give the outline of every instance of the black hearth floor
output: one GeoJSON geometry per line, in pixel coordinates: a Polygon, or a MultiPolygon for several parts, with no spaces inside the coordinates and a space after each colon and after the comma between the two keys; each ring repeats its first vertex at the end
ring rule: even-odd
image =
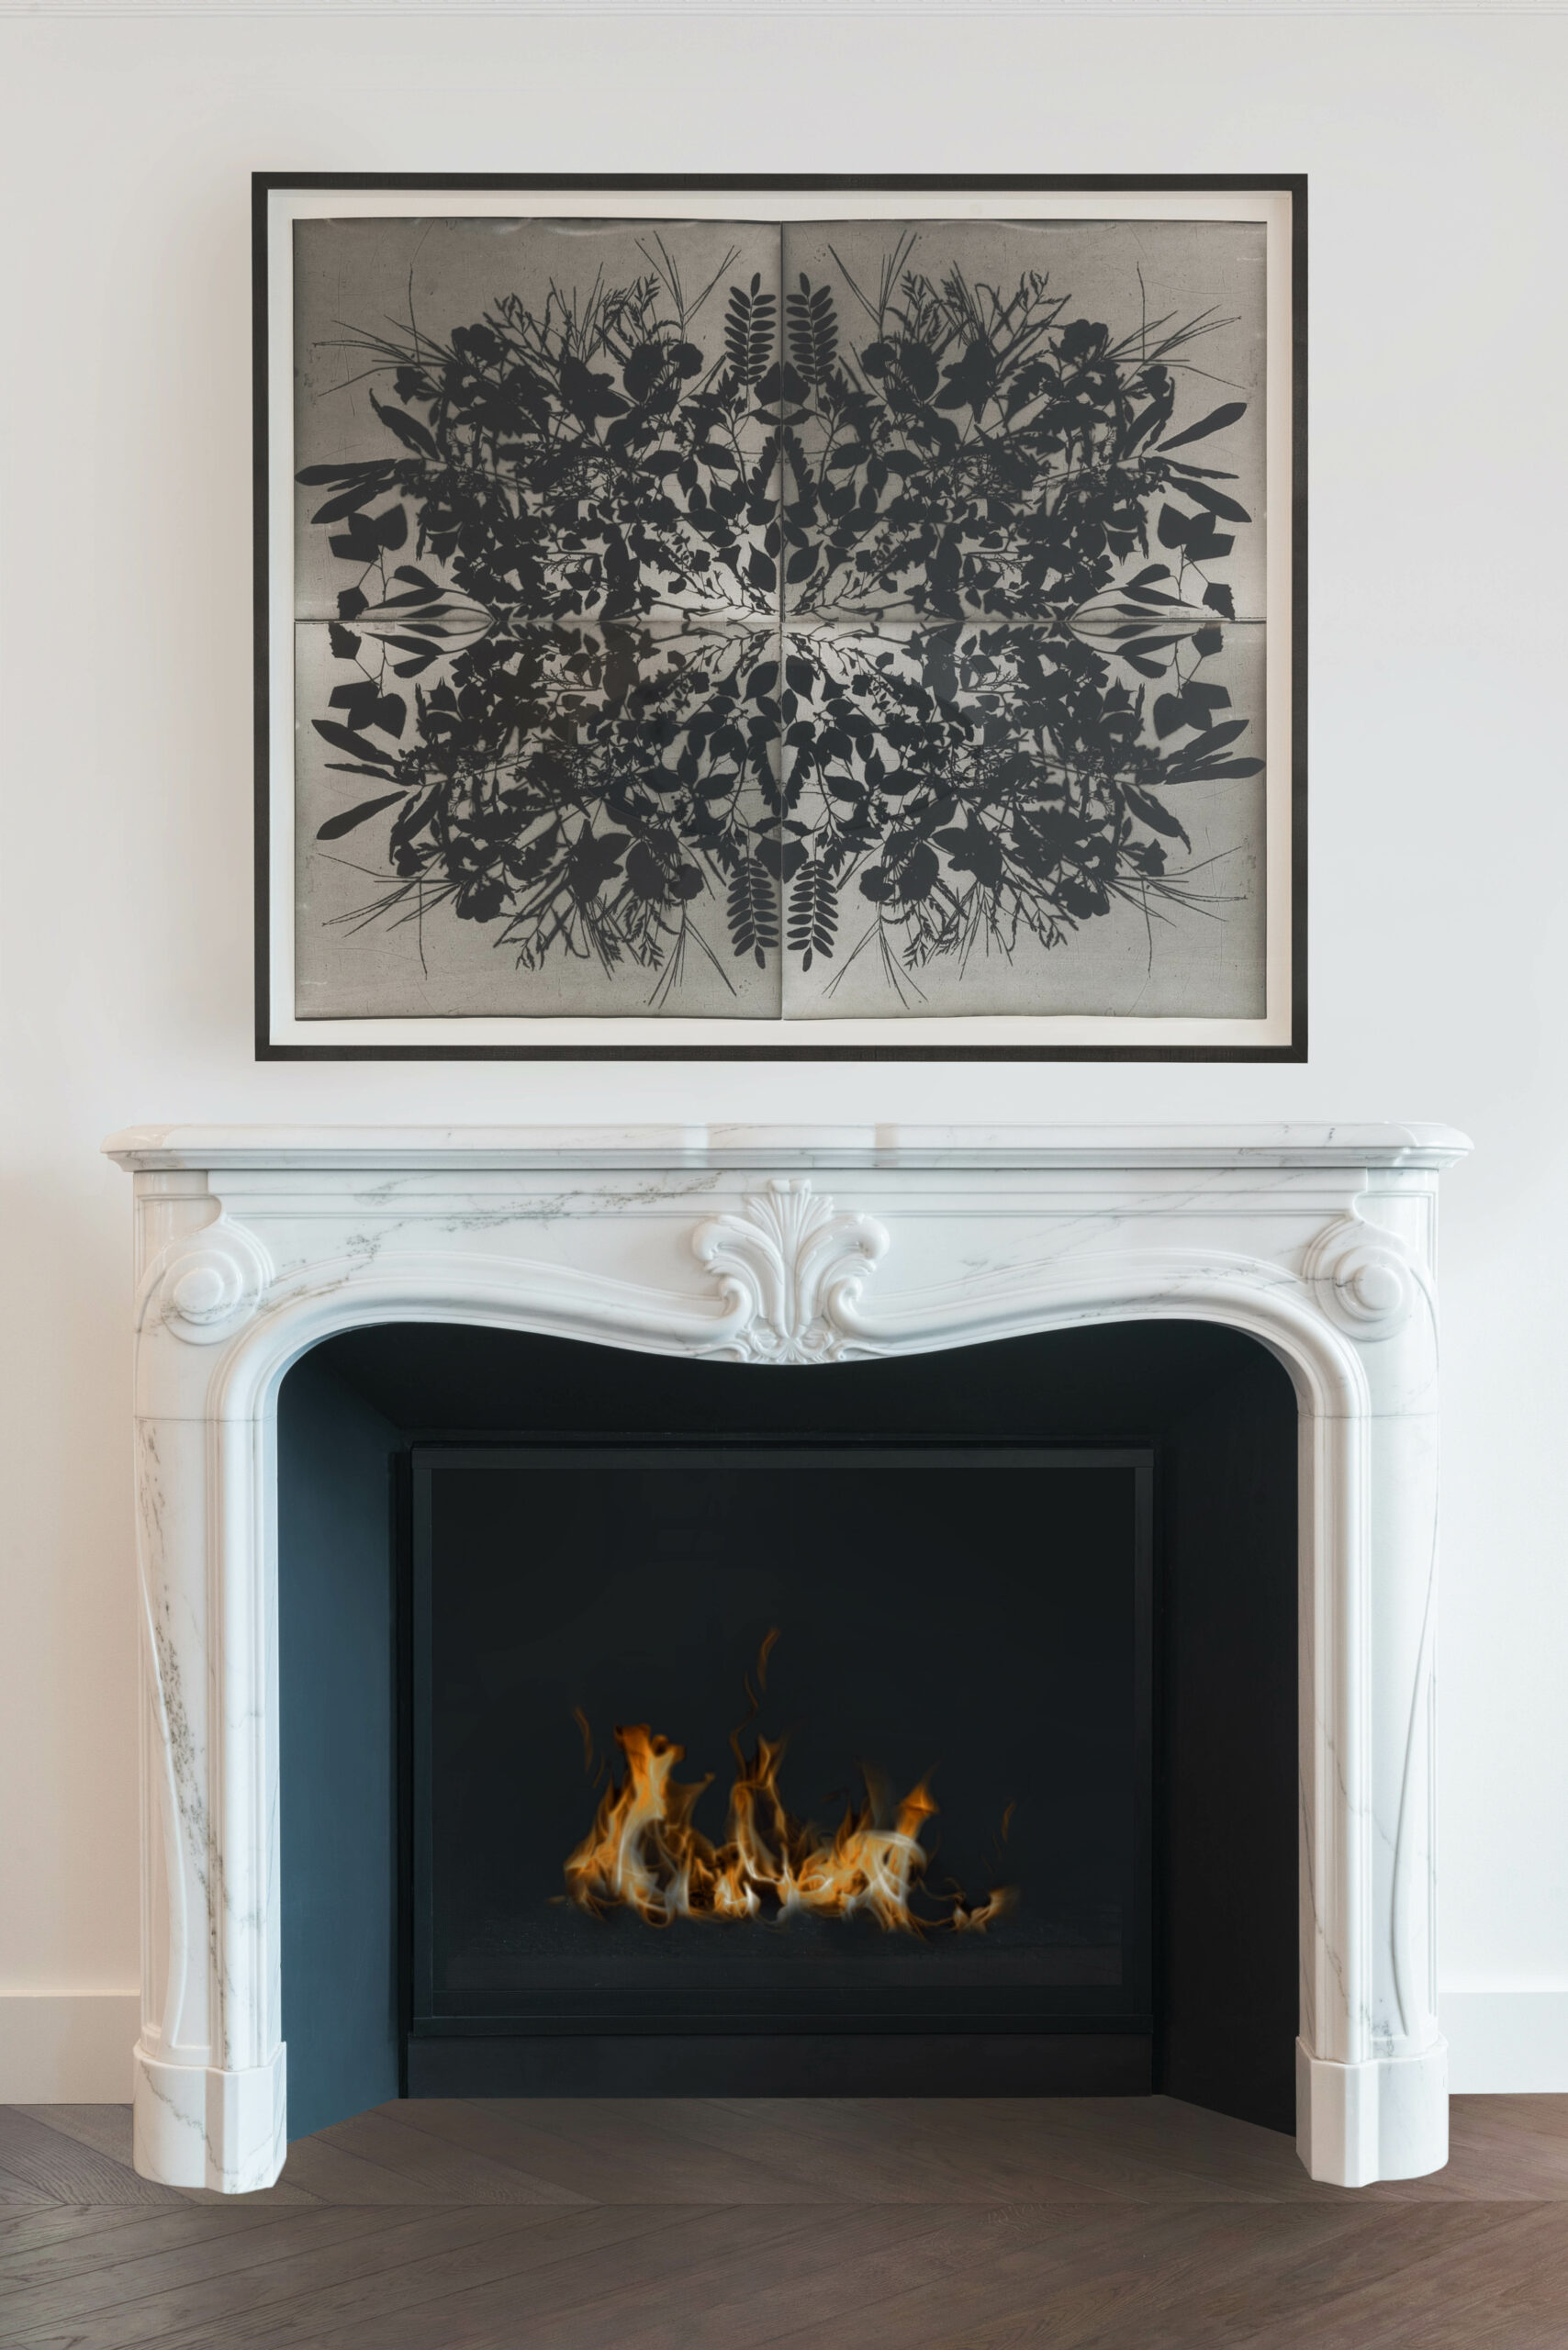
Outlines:
{"type": "Polygon", "coordinates": [[[420,2101],[385,2106],[295,2143],[279,2186],[247,2199],[182,2193],[138,2179],[129,2167],[129,2109],[120,2107],[0,2108],[0,2342],[95,2350],[1155,2350],[1545,2349],[1568,2338],[1568,2097],[1456,2099],[1453,2161],[1440,2176],[1350,2193],[1310,2183],[1286,2138],[1166,2099],[420,2101]]]}

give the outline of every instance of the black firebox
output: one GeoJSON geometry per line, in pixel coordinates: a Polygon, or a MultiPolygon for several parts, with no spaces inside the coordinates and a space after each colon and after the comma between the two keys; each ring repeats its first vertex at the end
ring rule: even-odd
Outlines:
{"type": "Polygon", "coordinates": [[[1281,2129],[1293,2127],[1297,1990],[1296,1398],[1282,1365],[1239,1332],[1146,1321],[799,1371],[665,1359],[554,1337],[436,1324],[386,1325],[340,1335],[289,1371],[277,1414],[282,1979],[291,2136],[403,2095],[1168,2093],[1281,2129]]]}
{"type": "Polygon", "coordinates": [[[415,1445],[409,1458],[410,1955],[407,2066],[412,2094],[553,2089],[769,2094],[1148,2088],[1150,2078],[1152,1452],[949,1442],[665,1441],[415,1445]]]}

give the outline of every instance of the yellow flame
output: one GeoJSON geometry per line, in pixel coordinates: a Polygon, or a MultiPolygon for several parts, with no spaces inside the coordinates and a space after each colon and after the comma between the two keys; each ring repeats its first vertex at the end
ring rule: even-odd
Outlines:
{"type": "MultiPolygon", "coordinates": [[[[745,1754],[737,1731],[731,1741],[736,1762],[724,1841],[716,1846],[693,1823],[693,1811],[713,1774],[688,1783],[674,1777],[685,1748],[643,1724],[615,1728],[626,1774],[604,1787],[592,1827],[564,1864],[567,1896],[595,1915],[623,1907],[660,1928],[679,1918],[711,1920],[869,1915],[882,1930],[919,1935],[933,1926],[980,1932],[1014,1906],[1014,1891],[1003,1886],[970,1908],[960,1891],[945,1896],[946,1913],[922,1919],[912,1906],[928,1859],[921,1841],[924,1824],[938,1809],[924,1778],[896,1803],[868,1771],[865,1803],[850,1807],[831,1834],[790,1815],[778,1789],[786,1741],[758,1735],[754,1752],[745,1754]]],[[[758,1684],[764,1685],[771,1633],[758,1660],[758,1684]]],[[[593,1747],[588,1725],[577,1714],[590,1768],[593,1747]]]]}

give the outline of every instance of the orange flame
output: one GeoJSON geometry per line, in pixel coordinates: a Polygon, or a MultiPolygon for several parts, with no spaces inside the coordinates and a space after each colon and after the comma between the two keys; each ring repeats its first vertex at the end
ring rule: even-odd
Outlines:
{"type": "MultiPolygon", "coordinates": [[[[685,1783],[673,1775],[686,1750],[644,1724],[615,1728],[627,1774],[603,1789],[592,1827],[564,1864],[567,1897],[592,1914],[629,1907],[651,1926],[666,1926],[678,1918],[731,1921],[765,1917],[777,1923],[798,1915],[845,1918],[865,1912],[884,1930],[919,1935],[934,1926],[978,1932],[1014,1907],[1014,1889],[1001,1886],[971,1908],[958,1890],[944,1896],[946,1914],[922,1919],[912,1907],[929,1857],[920,1841],[924,1824],[937,1807],[924,1779],[897,1803],[868,1770],[866,1800],[828,1834],[790,1814],[778,1789],[786,1740],[759,1737],[748,1757],[736,1732],[730,1740],[738,1767],[730,1792],[726,1840],[715,1846],[693,1823],[693,1811],[713,1775],[685,1783]]],[[[763,1683],[771,1633],[759,1659],[758,1680],[763,1683]]]]}

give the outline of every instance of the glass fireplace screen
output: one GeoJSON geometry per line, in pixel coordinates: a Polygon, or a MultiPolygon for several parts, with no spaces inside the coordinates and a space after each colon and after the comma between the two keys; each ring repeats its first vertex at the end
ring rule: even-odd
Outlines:
{"type": "Polygon", "coordinates": [[[410,2031],[416,2036],[590,2031],[1009,2031],[1147,2029],[1150,1995],[1151,1455],[1140,1449],[871,1442],[605,1442],[416,1446],[411,1475],[409,1677],[410,2031]]]}

